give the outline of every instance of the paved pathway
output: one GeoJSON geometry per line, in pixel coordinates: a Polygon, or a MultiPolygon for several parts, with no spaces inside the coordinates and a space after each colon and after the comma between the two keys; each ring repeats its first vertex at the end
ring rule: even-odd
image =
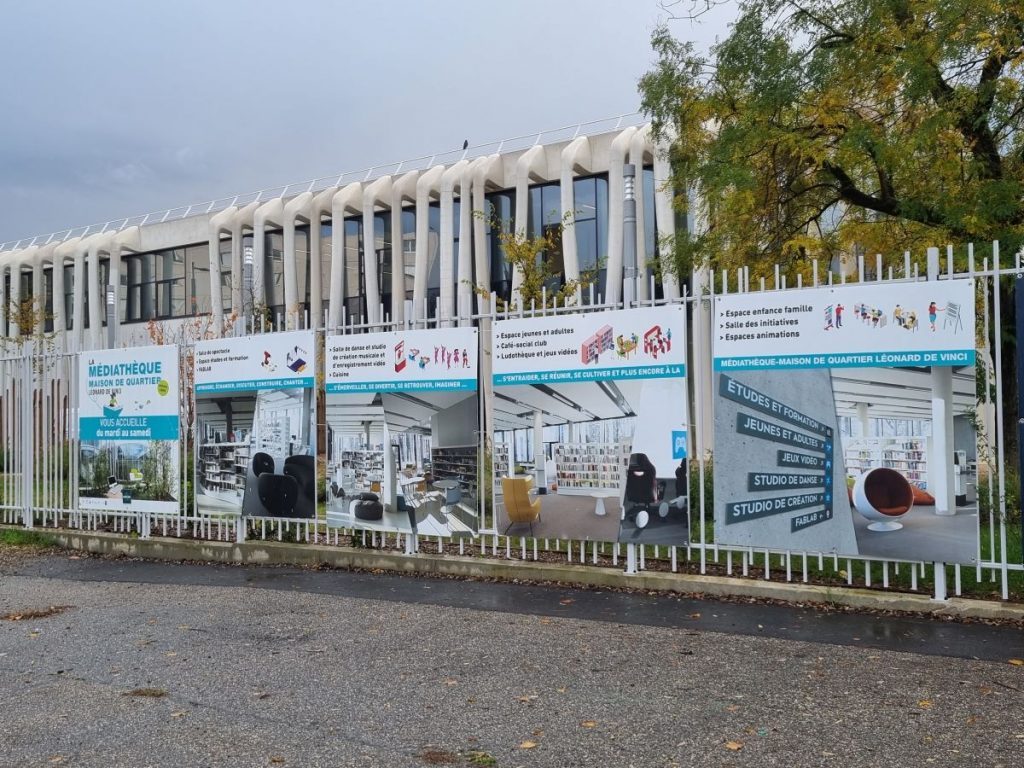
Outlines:
{"type": "Polygon", "coordinates": [[[422,766],[426,765],[575,766],[1019,766],[1024,749],[1024,669],[1006,662],[1024,656],[1024,633],[1017,629],[858,616],[654,596],[364,574],[76,559],[59,554],[13,562],[0,568],[0,615],[65,604],[73,607],[53,617],[0,623],[0,766],[422,766]],[[163,696],[127,695],[144,687],[163,696]]]}

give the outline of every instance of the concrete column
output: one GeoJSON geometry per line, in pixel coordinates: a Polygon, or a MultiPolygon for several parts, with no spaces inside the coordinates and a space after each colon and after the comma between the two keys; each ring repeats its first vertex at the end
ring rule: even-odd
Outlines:
{"type": "Polygon", "coordinates": [[[649,136],[650,128],[649,123],[635,131],[630,142],[629,160],[635,167],[635,202],[636,218],[635,245],[637,276],[637,299],[647,301],[650,297],[650,276],[651,270],[649,266],[653,253],[648,252],[645,221],[646,215],[646,202],[644,194],[644,164],[645,156],[649,155],[652,149],[649,136]]]}
{"type": "Polygon", "coordinates": [[[266,287],[266,260],[265,231],[267,225],[281,225],[283,218],[283,201],[278,198],[261,205],[254,213],[253,222],[253,300],[255,305],[267,304],[266,287]]]}
{"type": "MultiPolygon", "coordinates": [[[[544,163],[544,148],[539,145],[534,145],[517,159],[515,187],[516,195],[515,234],[519,237],[528,237],[529,215],[529,188],[531,177],[543,179],[544,163]]],[[[513,271],[512,294],[512,304],[520,304],[519,288],[522,282],[522,271],[517,267],[513,271]]]]}
{"type": "Polygon", "coordinates": [[[426,299],[427,289],[429,246],[429,206],[432,193],[439,190],[445,167],[441,165],[436,165],[421,175],[416,182],[416,252],[413,306],[414,314],[414,322],[424,320],[431,308],[427,307],[426,299]]]}
{"type": "Polygon", "coordinates": [[[472,189],[475,169],[484,162],[486,158],[478,158],[463,167],[460,182],[460,208],[459,237],[460,243],[457,267],[457,283],[455,287],[457,299],[457,312],[460,319],[460,325],[471,325],[471,321],[467,319],[472,313],[475,288],[473,284],[473,220],[472,189]]]}
{"type": "Polygon", "coordinates": [[[90,245],[88,256],[89,270],[88,280],[89,320],[89,339],[90,349],[102,349],[103,317],[105,310],[105,297],[101,289],[100,278],[100,243],[95,242],[90,245]]]}
{"type": "Polygon", "coordinates": [[[622,299],[623,277],[623,214],[624,194],[623,167],[631,138],[636,129],[630,126],[613,139],[609,155],[609,166],[608,253],[604,299],[605,303],[619,303],[622,299]]]}
{"type": "MultiPolygon", "coordinates": [[[[930,491],[936,500],[935,511],[937,515],[956,515],[954,476],[953,471],[953,369],[948,366],[933,366],[931,370],[932,408],[932,449],[928,458],[928,463],[934,483],[930,491]]],[[[928,279],[933,281],[938,279],[940,271],[939,248],[927,248],[927,267],[928,279]]]]}
{"type": "Polygon", "coordinates": [[[534,421],[534,453],[535,479],[537,488],[545,487],[546,480],[545,471],[545,458],[543,436],[543,415],[539,410],[533,413],[534,421]]]}
{"type": "MultiPolygon", "coordinates": [[[[311,266],[310,279],[310,314],[313,328],[321,328],[325,321],[323,301],[323,285],[325,278],[322,265],[322,215],[331,213],[331,200],[337,192],[337,187],[329,187],[316,194],[313,198],[310,210],[310,260],[311,266]]],[[[326,277],[329,286],[331,277],[329,273],[326,277]]],[[[332,221],[332,244],[334,238],[332,221]]]]}
{"type": "Polygon", "coordinates": [[[363,221],[363,251],[367,304],[367,317],[370,323],[382,323],[381,285],[376,256],[375,210],[378,199],[389,200],[392,185],[390,176],[384,176],[371,183],[364,192],[362,209],[363,221]]]}
{"type": "Polygon", "coordinates": [[[342,310],[346,293],[345,276],[345,215],[350,211],[359,210],[362,196],[362,183],[352,182],[334,194],[331,201],[332,225],[332,252],[329,300],[329,326],[333,329],[340,326],[343,314],[342,310]]]}
{"type": "Polygon", "coordinates": [[[82,241],[75,249],[73,256],[73,295],[72,318],[70,333],[70,350],[76,352],[82,350],[83,334],[85,319],[85,297],[87,289],[85,282],[86,257],[88,250],[87,241],[82,241]]]}
{"type": "Polygon", "coordinates": [[[571,215],[569,226],[564,227],[562,234],[562,252],[567,282],[580,279],[580,274],[576,228],[572,224],[575,219],[574,179],[578,167],[587,170],[591,164],[590,140],[586,137],[578,137],[562,150],[560,166],[560,199],[563,215],[571,215]]]}
{"type": "MultiPolygon", "coordinates": [[[[450,321],[455,314],[455,286],[452,277],[454,270],[454,190],[460,179],[464,170],[469,165],[467,161],[461,160],[443,172],[441,183],[440,214],[440,251],[439,255],[440,317],[445,321],[450,321]]],[[[448,327],[450,323],[444,322],[443,326],[448,327]]]]}
{"type": "Polygon", "coordinates": [[[678,298],[680,294],[679,280],[674,265],[674,261],[670,253],[665,253],[667,247],[661,244],[667,241],[671,243],[675,234],[675,211],[673,205],[673,190],[667,186],[671,171],[668,156],[669,146],[667,142],[658,144],[654,153],[654,188],[657,235],[661,252],[663,289],[666,298],[678,298]]]}
{"type": "Polygon", "coordinates": [[[8,336],[15,339],[20,337],[21,329],[16,319],[21,300],[21,254],[25,251],[17,251],[12,258],[9,266],[10,282],[10,293],[7,306],[4,313],[6,316],[10,312],[8,323],[8,336]]]}
{"type": "Polygon", "coordinates": [[[231,223],[238,210],[236,206],[231,206],[211,217],[209,224],[208,237],[208,250],[210,266],[210,310],[214,325],[219,330],[223,325],[223,302],[220,251],[220,240],[222,233],[232,232],[231,223]]]}
{"type": "Polygon", "coordinates": [[[299,327],[302,312],[301,299],[299,295],[296,243],[296,226],[298,220],[307,221],[309,216],[309,208],[312,201],[312,194],[306,191],[291,200],[283,207],[283,242],[284,248],[283,259],[284,293],[286,328],[295,329],[299,327]]]}
{"type": "Polygon", "coordinates": [[[52,306],[53,324],[54,332],[62,350],[66,349],[67,334],[66,325],[66,316],[64,302],[66,289],[64,275],[64,258],[62,249],[59,245],[54,251],[52,266],[53,301],[52,306]]]}
{"type": "Polygon", "coordinates": [[[862,437],[869,437],[869,427],[868,404],[863,402],[857,403],[857,416],[861,427],[862,437]]]}

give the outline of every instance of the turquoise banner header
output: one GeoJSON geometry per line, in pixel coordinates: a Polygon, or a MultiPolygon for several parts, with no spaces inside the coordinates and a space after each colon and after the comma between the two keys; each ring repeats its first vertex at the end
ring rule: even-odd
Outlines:
{"type": "Polygon", "coordinates": [[[195,385],[195,393],[247,391],[258,390],[301,388],[300,389],[314,388],[314,377],[309,377],[287,377],[272,379],[253,379],[237,381],[215,382],[195,385]]]}
{"type": "Polygon", "coordinates": [[[179,420],[177,415],[148,416],[140,415],[135,416],[101,417],[80,417],[80,439],[85,441],[102,440],[100,441],[128,442],[156,440],[179,440],[179,420]]]}
{"type": "Polygon", "coordinates": [[[782,369],[884,367],[932,367],[970,366],[975,364],[976,353],[974,349],[941,351],[914,351],[859,353],[843,353],[819,355],[793,355],[771,356],[725,357],[714,359],[714,370],[759,370],[782,369]]]}
{"type": "Polygon", "coordinates": [[[443,391],[461,390],[466,391],[474,391],[478,389],[477,379],[467,379],[399,381],[355,382],[348,383],[334,382],[326,384],[326,393],[384,392],[443,391]]]}
{"type": "Polygon", "coordinates": [[[494,386],[507,386],[542,383],[567,383],[606,380],[673,378],[686,377],[686,366],[681,364],[628,367],[606,367],[602,368],[523,372],[494,374],[492,378],[494,386]]]}

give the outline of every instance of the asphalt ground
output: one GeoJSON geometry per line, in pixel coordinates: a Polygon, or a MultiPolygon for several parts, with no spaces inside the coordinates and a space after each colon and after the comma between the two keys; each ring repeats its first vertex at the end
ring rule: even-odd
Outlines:
{"type": "Polygon", "coordinates": [[[1024,657],[1024,631],[1017,628],[628,593],[327,571],[176,564],[85,558],[60,554],[0,561],[0,616],[67,607],[47,617],[0,620],[0,766],[609,766],[1021,766],[1024,753],[1024,668],[1008,662],[1024,657]]]}

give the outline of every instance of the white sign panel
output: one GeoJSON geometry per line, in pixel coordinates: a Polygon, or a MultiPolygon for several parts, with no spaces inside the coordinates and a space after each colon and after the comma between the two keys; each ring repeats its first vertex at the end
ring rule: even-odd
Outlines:
{"type": "Polygon", "coordinates": [[[198,341],[195,346],[195,393],[204,393],[296,388],[313,388],[315,376],[314,360],[315,340],[313,331],[295,331],[198,341]]]}
{"type": "Polygon", "coordinates": [[[562,382],[566,383],[631,378],[642,379],[685,377],[685,308],[679,305],[604,312],[497,321],[493,327],[493,383],[497,386],[562,382]]]}
{"type": "Polygon", "coordinates": [[[90,351],[79,357],[79,430],[80,438],[79,507],[86,509],[177,513],[180,485],[178,348],[174,346],[152,346],[139,348],[90,351]]]}
{"type": "Polygon", "coordinates": [[[786,291],[756,292],[716,296],[714,314],[714,369],[720,371],[766,369],[813,368],[955,366],[974,365],[975,355],[974,280],[952,280],[897,283],[868,283],[786,291]]]}
{"type": "Polygon", "coordinates": [[[326,389],[327,393],[472,390],[477,390],[478,333],[476,328],[447,328],[350,335],[327,337],[326,389]]]}

